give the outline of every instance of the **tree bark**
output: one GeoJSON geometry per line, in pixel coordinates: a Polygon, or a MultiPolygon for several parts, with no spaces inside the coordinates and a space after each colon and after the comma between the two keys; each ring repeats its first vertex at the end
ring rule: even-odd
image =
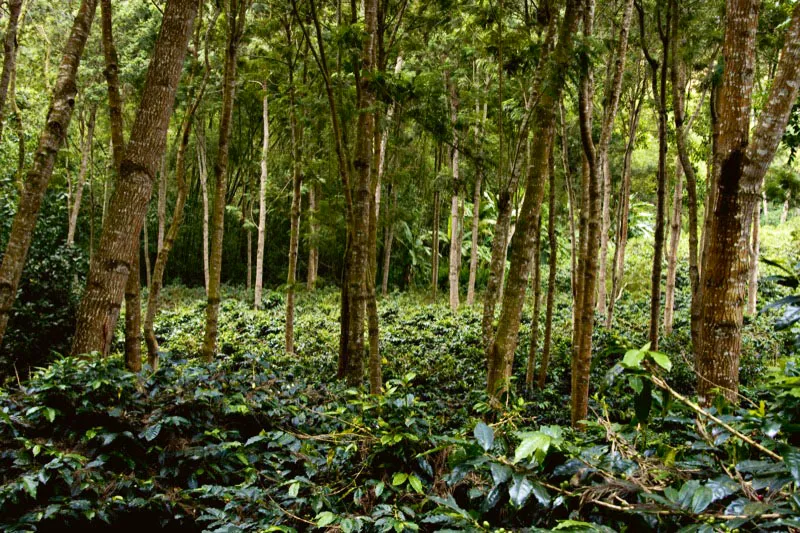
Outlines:
{"type": "Polygon", "coordinates": [[[69,221],[67,237],[67,245],[71,247],[74,243],[78,217],[82,201],[83,191],[85,185],[91,149],[93,140],[95,125],[96,108],[92,106],[90,113],[87,127],[81,150],[81,159],[79,173],[75,185],[75,190],[73,198],[69,221]]]}
{"type": "Polygon", "coordinates": [[[760,251],[760,209],[755,209],[753,216],[752,237],[749,251],[750,256],[747,308],[746,310],[749,315],[755,315],[757,311],[758,279],[759,271],[758,267],[760,251]]]}
{"type": "Polygon", "coordinates": [[[535,371],[536,356],[538,348],[539,328],[539,322],[541,298],[541,214],[540,212],[536,224],[537,228],[533,246],[533,311],[530,328],[531,329],[529,350],[528,354],[526,371],[525,384],[527,390],[531,390],[533,386],[535,371]]]}
{"type": "Polygon", "coordinates": [[[532,258],[530,253],[535,235],[535,221],[540,211],[543,197],[543,185],[549,175],[549,158],[556,129],[556,111],[565,82],[567,66],[572,57],[573,37],[577,30],[579,3],[573,0],[568,0],[555,48],[548,56],[543,67],[543,74],[535,91],[539,98],[533,108],[533,123],[538,128],[532,142],[530,169],[535,170],[528,173],[524,199],[521,206],[511,249],[511,266],[499,319],[488,354],[487,391],[495,399],[507,389],[518,338],[522,308],[529,279],[532,258]]]}
{"type": "Polygon", "coordinates": [[[294,82],[290,64],[289,84],[291,145],[292,161],[292,198],[290,216],[290,238],[288,258],[287,289],[285,333],[285,351],[290,354],[294,353],[294,328],[297,262],[298,258],[302,182],[303,178],[300,165],[301,151],[300,147],[302,134],[297,121],[294,82]]]}
{"type": "Polygon", "coordinates": [[[392,203],[387,220],[387,224],[385,229],[384,252],[384,256],[382,274],[382,295],[386,296],[388,292],[388,288],[392,247],[394,235],[394,225],[393,221],[397,211],[397,200],[398,196],[397,189],[390,184],[389,188],[391,192],[392,203]]]}
{"type": "Polygon", "coordinates": [[[749,122],[754,73],[758,2],[751,0],[727,0],[727,15],[723,52],[725,69],[719,95],[719,130],[715,153],[715,167],[719,167],[717,196],[707,235],[701,283],[702,287],[701,348],[697,356],[698,394],[704,403],[709,403],[715,390],[719,390],[728,401],[735,401],[738,394],[738,377],[744,302],[746,297],[751,224],[760,196],[763,178],[783,135],[800,86],[800,6],[795,6],[773,83],[753,135],[749,140],[749,122]]]}
{"type": "Polygon", "coordinates": [[[219,134],[217,160],[214,168],[215,180],[214,199],[210,228],[209,280],[206,313],[206,322],[202,353],[204,359],[210,363],[216,355],[220,298],[223,237],[227,187],[227,173],[230,138],[235,92],[237,59],[239,44],[244,29],[246,12],[250,0],[231,0],[226,5],[227,34],[222,89],[222,108],[220,113],[219,134]]]}
{"type": "Polygon", "coordinates": [[[450,108],[450,118],[453,143],[451,163],[452,179],[452,188],[450,218],[450,246],[448,266],[449,294],[449,303],[451,311],[457,311],[459,304],[459,267],[461,253],[459,203],[461,191],[461,183],[459,173],[459,156],[458,139],[456,129],[456,124],[459,104],[459,100],[455,81],[451,80],[448,73],[446,85],[449,92],[450,108]]]}
{"type": "Polygon", "coordinates": [[[540,389],[544,388],[546,380],[552,346],[552,333],[556,277],[557,259],[557,243],[555,229],[556,214],[555,191],[556,180],[554,170],[554,159],[551,152],[549,193],[548,206],[549,210],[548,217],[548,238],[549,248],[548,271],[548,288],[546,306],[545,328],[542,352],[542,359],[539,368],[537,384],[540,389]]]}
{"type": "Polygon", "coordinates": [[[98,249],[90,265],[86,289],[78,310],[76,331],[71,352],[75,355],[94,351],[105,352],[106,334],[113,325],[110,321],[121,303],[124,287],[132,267],[132,259],[137,249],[136,245],[137,237],[142,230],[144,217],[166,141],[166,134],[191,29],[198,3],[193,0],[172,0],[166,6],[160,31],[152,57],[159,59],[151,61],[139,109],[120,169],[120,175],[110,202],[98,249]]]}
{"type": "Polygon", "coordinates": [[[3,128],[5,115],[5,105],[8,93],[9,85],[12,73],[16,71],[17,39],[17,34],[20,15],[22,8],[23,0],[9,0],[8,5],[9,13],[9,17],[4,38],[4,55],[2,73],[0,76],[0,139],[2,139],[3,128]]]}
{"type": "Polygon", "coordinates": [[[168,153],[165,152],[162,162],[159,174],[157,205],[157,218],[158,222],[157,233],[157,253],[161,250],[163,246],[166,227],[166,211],[167,187],[168,153]]]}
{"type": "Polygon", "coordinates": [[[27,175],[18,204],[0,267],[0,345],[3,338],[34,232],[41,204],[51,176],[56,156],[66,137],[74,106],[77,89],[75,81],[79,64],[90,30],[96,7],[96,0],[83,0],[73,23],[70,35],[67,40],[45,125],[40,135],[39,142],[32,166],[27,175]]]}
{"type": "Polygon", "coordinates": [[[316,288],[319,265],[319,235],[320,231],[319,214],[319,202],[321,193],[321,189],[319,183],[314,183],[309,190],[309,207],[308,209],[310,234],[307,285],[308,290],[313,292],[316,288]]]}
{"type": "Polygon", "coordinates": [[[790,204],[791,196],[791,191],[787,189],[784,196],[784,201],[780,218],[779,223],[783,224],[787,222],[790,204]]]}
{"type": "Polygon", "coordinates": [[[478,259],[478,252],[477,254],[480,219],[480,209],[481,201],[483,173],[480,168],[476,170],[476,177],[473,198],[471,237],[470,262],[468,283],[467,298],[467,305],[473,305],[475,298],[475,289],[478,259]]]}
{"type": "Polygon", "coordinates": [[[435,304],[438,290],[439,264],[439,234],[440,212],[440,193],[437,189],[434,193],[433,204],[434,202],[433,217],[432,244],[432,279],[431,283],[432,295],[432,299],[435,304]]]}
{"type": "MultiPolygon", "coordinates": [[[[140,241],[137,235],[135,246],[136,249],[131,262],[130,272],[125,287],[125,360],[126,368],[133,372],[140,372],[142,367],[141,352],[141,310],[139,268],[140,259],[139,248],[140,241]]],[[[111,344],[108,340],[105,345],[111,344]]]]}
{"type": "Polygon", "coordinates": [[[666,335],[670,335],[673,329],[674,315],[674,300],[678,254],[678,248],[682,226],[682,222],[681,215],[682,211],[683,189],[683,174],[682,166],[679,159],[675,160],[675,179],[673,197],[673,207],[670,219],[670,225],[669,246],[667,252],[667,272],[664,311],[664,327],[666,335]]]}
{"type": "Polygon", "coordinates": [[[196,131],[195,133],[198,164],[198,172],[201,191],[203,216],[202,225],[202,232],[203,236],[202,251],[204,282],[206,296],[208,296],[209,282],[209,225],[210,216],[209,212],[208,179],[207,153],[205,143],[206,142],[205,135],[196,131]]]}

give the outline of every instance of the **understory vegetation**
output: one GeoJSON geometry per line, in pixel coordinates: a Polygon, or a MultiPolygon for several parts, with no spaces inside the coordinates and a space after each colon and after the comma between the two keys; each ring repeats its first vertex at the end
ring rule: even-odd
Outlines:
{"type": "MultiPolygon", "coordinates": [[[[219,531],[299,531],[314,528],[347,531],[410,531],[515,529],[577,531],[663,531],[778,530],[799,527],[797,488],[800,476],[800,358],[791,355],[793,336],[774,332],[772,315],[755,317],[745,326],[741,409],[721,404],[700,417],[684,395],[692,393],[695,377],[687,348],[688,319],[681,310],[677,328],[656,353],[646,350],[646,307],[624,299],[618,307],[623,330],[595,330],[590,420],[580,432],[569,428],[569,337],[570,305],[565,299],[556,306],[554,349],[546,388],[527,392],[518,385],[500,410],[491,412],[483,384],[485,360],[480,340],[479,309],[466,307],[456,314],[420,295],[394,294],[380,302],[385,393],[373,396],[335,379],[338,338],[338,293],[330,289],[302,295],[297,321],[297,354],[288,356],[283,349],[283,293],[266,293],[262,311],[252,311],[242,290],[229,288],[221,310],[220,349],[223,355],[209,365],[199,359],[203,290],[169,287],[156,329],[165,349],[159,371],[131,374],[118,356],[102,359],[60,358],[0,392],[0,529],[48,531],[113,524],[219,531]]],[[[522,366],[529,332],[525,328],[516,365],[522,366]]]]}

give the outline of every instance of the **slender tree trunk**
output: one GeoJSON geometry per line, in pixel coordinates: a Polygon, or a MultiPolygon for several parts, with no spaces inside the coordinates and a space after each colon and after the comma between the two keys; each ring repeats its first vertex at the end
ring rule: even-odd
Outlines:
{"type": "Polygon", "coordinates": [[[557,243],[555,229],[556,214],[555,191],[556,183],[554,169],[554,159],[551,152],[548,209],[548,238],[549,248],[548,271],[548,288],[546,306],[545,328],[542,352],[542,359],[539,368],[537,383],[539,388],[543,389],[545,384],[552,346],[552,333],[556,277],[557,259],[557,243]]]}
{"type": "Polygon", "coordinates": [[[285,333],[285,351],[290,354],[294,353],[294,320],[295,316],[296,278],[299,243],[302,184],[303,177],[301,171],[301,151],[302,135],[297,119],[296,113],[295,90],[292,70],[290,65],[289,79],[290,119],[292,166],[292,198],[290,216],[290,237],[288,261],[285,333]]]}
{"type": "Polygon", "coordinates": [[[139,248],[139,239],[137,236],[135,246],[136,250],[131,261],[130,273],[126,282],[124,295],[125,301],[125,364],[129,371],[136,372],[141,371],[142,364],[141,355],[141,312],[139,268],[140,259],[139,248]]]}
{"type": "Polygon", "coordinates": [[[499,319],[488,354],[487,389],[494,398],[499,394],[505,392],[512,369],[513,356],[517,346],[522,309],[531,268],[533,241],[535,237],[535,222],[539,214],[543,198],[544,184],[549,174],[549,159],[556,128],[556,111],[565,82],[566,66],[572,58],[573,37],[576,33],[579,7],[578,2],[568,0],[555,48],[549,55],[543,67],[543,73],[535,93],[539,96],[533,111],[533,122],[537,128],[533,140],[529,168],[534,170],[528,174],[524,199],[521,206],[511,249],[511,266],[499,319]]]}
{"type": "Polygon", "coordinates": [[[90,30],[96,7],[96,0],[82,0],[66,43],[45,126],[42,130],[32,166],[27,175],[0,266],[0,345],[3,338],[34,232],[41,204],[51,176],[56,156],[65,139],[74,107],[74,101],[77,90],[75,80],[80,61],[90,30]]]}
{"type": "Polygon", "coordinates": [[[539,326],[539,320],[541,300],[541,215],[540,212],[536,224],[537,228],[533,252],[533,311],[530,329],[531,329],[529,350],[528,354],[525,381],[526,389],[531,390],[533,386],[535,371],[536,356],[538,348],[539,326]]]}
{"type": "Polygon", "coordinates": [[[458,111],[459,101],[455,82],[451,80],[448,73],[447,84],[450,96],[451,128],[453,139],[453,144],[451,164],[453,189],[451,197],[450,222],[450,248],[448,266],[449,294],[449,303],[451,311],[456,311],[459,306],[459,269],[461,250],[459,204],[461,189],[459,170],[459,153],[457,133],[455,129],[458,111]]]}
{"type": "Polygon", "coordinates": [[[392,247],[394,235],[394,226],[393,222],[397,211],[397,200],[398,196],[397,189],[390,184],[391,195],[392,199],[392,205],[387,218],[387,225],[385,229],[384,252],[384,256],[382,274],[382,295],[386,296],[388,292],[388,288],[392,247]]]}
{"type": "Polygon", "coordinates": [[[8,0],[9,17],[4,38],[4,55],[2,73],[0,76],[0,140],[2,137],[5,114],[5,105],[12,72],[16,72],[17,38],[18,24],[22,8],[23,0],[8,0]]]}
{"type": "Polygon", "coordinates": [[[785,193],[783,206],[780,218],[780,224],[786,223],[788,216],[790,204],[791,196],[791,191],[787,189],[785,193]]]}
{"type": "Polygon", "coordinates": [[[104,352],[106,334],[113,325],[109,322],[120,305],[136,247],[137,236],[141,233],[148,201],[152,193],[153,181],[165,148],[166,134],[191,29],[198,4],[195,0],[172,0],[166,5],[160,31],[152,57],[159,59],[151,62],[137,115],[120,169],[120,175],[111,200],[98,249],[91,263],[85,292],[77,313],[77,325],[71,353],[76,355],[88,353],[94,350],[104,352]]]}
{"type": "Polygon", "coordinates": [[[209,285],[209,223],[210,217],[209,212],[208,179],[208,171],[205,141],[205,135],[196,135],[196,141],[199,179],[201,190],[203,215],[202,228],[203,239],[202,248],[203,269],[204,277],[204,284],[206,295],[208,295],[209,285]]]}
{"type": "Polygon", "coordinates": [[[92,107],[90,111],[89,119],[83,144],[81,150],[81,159],[79,171],[75,186],[75,191],[69,221],[67,239],[67,245],[71,247],[74,243],[78,217],[82,200],[83,190],[85,185],[90,155],[93,139],[95,124],[96,108],[92,107]]]}
{"type": "Polygon", "coordinates": [[[576,202],[575,197],[571,171],[569,165],[569,155],[566,124],[564,114],[563,100],[559,104],[561,143],[561,156],[568,197],[568,208],[570,239],[570,284],[573,300],[575,300],[577,287],[576,279],[577,271],[577,235],[575,225],[575,206],[576,202]]]}
{"type": "Polygon", "coordinates": [[[760,252],[760,210],[755,208],[753,216],[752,237],[750,248],[750,265],[749,272],[748,293],[747,308],[746,310],[749,315],[755,315],[757,311],[758,279],[759,271],[758,265],[760,252]]]}
{"type": "MultiPolygon", "coordinates": [[[[378,218],[380,211],[380,181],[382,172],[381,165],[381,149],[383,136],[377,125],[374,130],[373,159],[373,174],[371,178],[370,191],[371,205],[369,215],[368,254],[368,267],[367,276],[365,281],[368,295],[366,303],[367,314],[369,351],[368,358],[368,370],[371,394],[379,394],[382,390],[382,383],[381,360],[379,350],[379,322],[376,292],[378,218]]],[[[377,113],[374,120],[377,124],[377,113]]]]}
{"type": "Polygon", "coordinates": [[[157,218],[158,222],[157,235],[157,252],[161,250],[163,246],[164,239],[166,228],[166,210],[167,188],[168,155],[165,151],[159,174],[157,208],[157,218]]]}
{"type": "Polygon", "coordinates": [[[728,401],[735,401],[738,394],[738,378],[742,323],[749,267],[750,229],[760,196],[763,178],[786,128],[800,85],[800,5],[794,7],[775,77],[752,138],[749,140],[749,122],[754,73],[758,2],[751,0],[728,0],[726,10],[726,25],[723,52],[725,69],[719,95],[719,133],[714,162],[719,162],[718,192],[708,232],[702,272],[702,332],[701,347],[696,359],[698,378],[698,394],[704,403],[709,403],[715,390],[719,390],[728,401]]]}
{"type": "Polygon", "coordinates": [[[483,176],[482,170],[480,168],[476,170],[476,177],[473,200],[471,238],[470,261],[468,285],[467,298],[467,305],[473,305],[475,298],[475,289],[478,259],[478,252],[477,254],[480,219],[481,191],[483,176]]]}
{"type": "Polygon", "coordinates": [[[307,286],[309,291],[315,291],[318,276],[319,260],[319,234],[320,230],[319,215],[319,199],[321,192],[319,183],[314,183],[309,190],[309,206],[308,210],[309,216],[309,225],[310,231],[309,250],[307,286]]]}
{"type": "Polygon", "coordinates": [[[214,168],[215,180],[214,201],[210,229],[209,279],[205,331],[202,352],[204,359],[210,363],[216,354],[220,299],[222,259],[222,253],[227,186],[227,173],[231,127],[235,94],[237,57],[239,44],[244,28],[248,0],[230,0],[227,4],[227,10],[225,14],[227,25],[227,34],[222,89],[222,108],[220,113],[219,134],[217,160],[214,168]]]}
{"type": "Polygon", "coordinates": [[[681,218],[683,194],[683,175],[682,166],[678,158],[675,163],[675,178],[673,198],[673,207],[670,219],[670,227],[669,246],[667,252],[667,273],[664,312],[664,326],[666,335],[670,335],[673,329],[674,315],[674,301],[678,255],[678,247],[680,238],[682,222],[681,218]]]}
{"type": "Polygon", "coordinates": [[[617,219],[616,244],[612,276],[612,291],[606,318],[606,327],[610,328],[612,324],[615,301],[620,297],[622,291],[624,274],[625,258],[628,236],[628,223],[630,204],[631,172],[631,163],[644,93],[643,89],[639,97],[632,100],[631,105],[631,113],[628,130],[628,139],[623,161],[622,176],[622,181],[620,189],[617,219]]]}
{"type": "Polygon", "coordinates": [[[434,193],[433,227],[432,242],[432,279],[431,283],[432,293],[432,299],[435,304],[438,290],[439,264],[439,233],[440,211],[440,193],[437,189],[434,193]]]}
{"type": "Polygon", "coordinates": [[[766,219],[768,215],[768,202],[766,197],[766,193],[762,191],[762,195],[763,213],[763,218],[766,219]]]}
{"type": "Polygon", "coordinates": [[[597,307],[602,316],[606,314],[606,291],[608,243],[608,237],[610,229],[611,177],[610,164],[608,152],[622,88],[623,75],[626,61],[629,31],[631,23],[633,7],[633,0],[626,0],[619,32],[617,48],[613,61],[614,66],[611,81],[606,94],[602,127],[597,149],[598,169],[602,174],[602,202],[601,211],[602,221],[600,233],[600,262],[599,260],[597,307]]]}
{"type": "Polygon", "coordinates": [[[151,286],[152,280],[152,274],[150,258],[149,231],[146,215],[146,210],[143,222],[144,250],[143,250],[145,266],[145,279],[147,287],[151,286]]]}

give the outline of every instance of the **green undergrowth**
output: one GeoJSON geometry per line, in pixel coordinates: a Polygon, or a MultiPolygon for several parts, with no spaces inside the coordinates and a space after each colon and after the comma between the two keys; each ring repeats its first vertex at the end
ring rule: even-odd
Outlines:
{"type": "MultiPolygon", "coordinates": [[[[335,378],[338,343],[338,295],[333,292],[302,296],[295,326],[297,355],[283,353],[283,297],[269,292],[261,312],[252,311],[241,292],[231,289],[222,306],[219,357],[210,365],[198,359],[204,317],[202,292],[171,286],[155,330],[164,350],[158,372],[128,373],[117,356],[103,360],[60,358],[20,383],[10,380],[0,392],[0,529],[7,531],[61,531],[67,528],[112,529],[142,527],[188,531],[428,531],[459,530],[660,531],[781,530],[800,526],[800,367],[764,316],[746,325],[742,408],[718,404],[709,411],[717,420],[698,415],[678,395],[691,395],[693,386],[686,317],[679,311],[676,332],[662,342],[662,353],[643,350],[647,308],[622,299],[618,304],[620,329],[596,331],[590,419],[581,432],[569,429],[569,305],[557,304],[552,364],[546,389],[526,394],[518,382],[500,410],[491,411],[484,391],[485,367],[480,340],[480,306],[454,314],[415,295],[394,295],[381,301],[381,350],[386,391],[378,397],[345,386],[335,378]]],[[[529,334],[527,325],[522,333],[516,368],[523,369],[529,334]]]]}

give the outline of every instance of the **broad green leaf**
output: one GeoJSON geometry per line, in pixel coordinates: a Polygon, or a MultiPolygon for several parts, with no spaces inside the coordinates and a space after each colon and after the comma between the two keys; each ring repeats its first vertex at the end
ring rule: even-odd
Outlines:
{"type": "Polygon", "coordinates": [[[671,361],[667,355],[660,352],[649,352],[649,354],[656,363],[657,364],[668,372],[672,369],[672,365],[671,361]]]}
{"type": "Polygon", "coordinates": [[[785,463],[795,482],[795,483],[800,484],[800,449],[791,446],[783,455],[785,463]]]}
{"type": "Polygon", "coordinates": [[[22,482],[24,490],[33,498],[36,498],[37,492],[38,481],[34,477],[26,475],[22,477],[22,482]]]}
{"type": "Polygon", "coordinates": [[[533,484],[525,476],[519,475],[515,475],[512,483],[509,487],[509,496],[512,504],[518,507],[522,507],[529,497],[533,489],[533,484]]]}
{"type": "Polygon", "coordinates": [[[512,470],[508,466],[496,463],[492,463],[490,467],[491,473],[493,480],[495,487],[511,478],[512,470]]]}
{"type": "Polygon", "coordinates": [[[162,428],[162,424],[160,421],[155,424],[147,427],[143,433],[145,439],[149,442],[154,440],[159,434],[162,428]]]}
{"type": "Polygon", "coordinates": [[[396,472],[393,477],[392,481],[392,485],[397,486],[401,485],[406,482],[407,478],[408,480],[408,475],[404,473],[400,472],[396,472]]]}
{"type": "Polygon", "coordinates": [[[481,446],[485,451],[489,451],[492,447],[494,442],[494,432],[488,425],[481,421],[479,421],[476,425],[473,432],[476,439],[481,446]]]}
{"type": "Polygon", "coordinates": [[[300,487],[300,483],[298,482],[294,482],[289,486],[288,495],[293,498],[296,498],[299,492],[300,487]]]}
{"type": "Polygon", "coordinates": [[[416,475],[411,475],[408,477],[408,481],[411,486],[417,493],[422,494],[423,492],[422,482],[416,475]]]}
{"type": "Polygon", "coordinates": [[[515,463],[527,458],[539,451],[545,454],[549,448],[551,440],[550,436],[538,431],[537,431],[524,438],[516,450],[514,461],[515,463]]]}
{"type": "Polygon", "coordinates": [[[702,512],[712,503],[714,494],[713,490],[706,486],[701,486],[692,494],[691,507],[691,511],[698,514],[702,512]]]}
{"type": "Polygon", "coordinates": [[[645,353],[639,350],[629,350],[624,356],[621,364],[625,367],[635,369],[640,369],[642,360],[644,359],[645,353]]]}
{"type": "Polygon", "coordinates": [[[336,520],[336,516],[332,512],[326,511],[325,512],[319,513],[316,517],[316,523],[317,527],[323,527],[327,526],[331,524],[336,520]]]}

